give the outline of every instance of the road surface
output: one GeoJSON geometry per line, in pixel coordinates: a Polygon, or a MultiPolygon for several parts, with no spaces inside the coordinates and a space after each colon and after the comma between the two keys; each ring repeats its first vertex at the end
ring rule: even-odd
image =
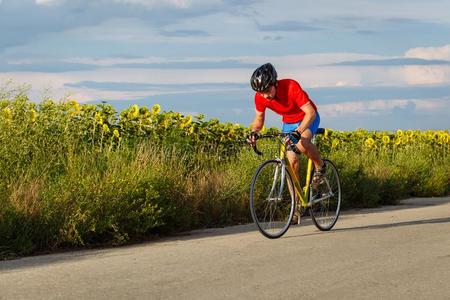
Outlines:
{"type": "Polygon", "coordinates": [[[79,251],[31,257],[0,262],[0,299],[320,299],[450,299],[450,197],[445,198],[413,199],[403,201],[401,205],[371,209],[344,211],[332,232],[319,232],[308,219],[303,220],[303,225],[291,227],[285,236],[277,240],[265,239],[255,228],[253,224],[216,229],[201,230],[144,244],[115,248],[79,251]]]}

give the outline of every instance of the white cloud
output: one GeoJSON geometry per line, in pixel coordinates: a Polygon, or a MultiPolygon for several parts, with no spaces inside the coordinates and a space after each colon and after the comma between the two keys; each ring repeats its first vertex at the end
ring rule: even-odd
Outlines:
{"type": "Polygon", "coordinates": [[[369,60],[370,59],[381,59],[385,57],[379,55],[352,53],[329,52],[331,53],[319,53],[299,55],[270,56],[244,56],[240,57],[243,61],[248,62],[260,64],[259,63],[271,62],[279,69],[284,69],[288,70],[294,66],[297,67],[316,66],[327,65],[337,63],[344,61],[369,60]]]}
{"type": "Polygon", "coordinates": [[[450,66],[446,65],[447,66],[406,66],[401,69],[406,83],[412,85],[433,84],[437,84],[450,83],[450,66]]]}
{"type": "Polygon", "coordinates": [[[350,117],[367,116],[382,116],[396,109],[406,109],[412,105],[412,110],[423,113],[430,113],[442,111],[444,109],[448,109],[448,99],[394,99],[392,100],[357,101],[350,101],[333,104],[324,104],[320,105],[319,110],[321,115],[329,118],[336,117],[342,117],[346,116],[350,117]]]}
{"type": "Polygon", "coordinates": [[[45,5],[50,6],[48,5],[53,5],[66,1],[64,0],[35,0],[35,3],[39,5],[45,5]]]}
{"type": "Polygon", "coordinates": [[[188,8],[194,5],[201,4],[209,4],[212,2],[218,2],[218,1],[196,0],[113,0],[113,1],[118,3],[133,4],[142,5],[146,7],[150,8],[158,6],[166,5],[178,8],[188,8]]]}
{"type": "Polygon", "coordinates": [[[430,59],[443,60],[450,60],[450,44],[440,47],[423,47],[413,48],[409,50],[405,53],[405,57],[412,58],[430,59]]]}
{"type": "Polygon", "coordinates": [[[163,63],[167,63],[171,61],[167,59],[160,57],[152,57],[130,58],[110,57],[98,58],[76,57],[69,58],[63,59],[63,62],[70,63],[88,64],[96,66],[103,67],[111,66],[119,64],[142,64],[163,63]]]}
{"type": "MultiPolygon", "coordinates": [[[[244,63],[263,63],[270,61],[276,65],[280,78],[294,78],[306,89],[313,87],[404,86],[450,84],[450,65],[418,66],[322,66],[309,65],[311,61],[322,62],[338,61],[343,58],[343,54],[337,54],[333,60],[333,54],[321,55],[262,57],[257,58],[249,57],[199,57],[167,58],[150,56],[141,58],[117,58],[109,57],[97,59],[79,57],[63,59],[60,62],[91,64],[98,68],[86,71],[75,71],[59,73],[29,72],[18,72],[0,73],[0,82],[11,79],[17,82],[29,83],[37,90],[49,85],[53,87],[56,93],[63,94],[66,89],[80,94],[80,100],[90,100],[104,97],[118,99],[130,99],[137,98],[143,95],[154,95],[160,93],[174,93],[183,92],[178,88],[162,91],[155,88],[143,90],[139,88],[135,91],[109,91],[102,89],[67,88],[65,85],[84,81],[147,84],[173,84],[177,85],[211,83],[247,83],[253,69],[249,67],[237,68],[193,68],[124,68],[114,67],[115,64],[171,63],[175,67],[177,62],[214,62],[232,60],[244,63]]],[[[26,60],[16,60],[15,63],[30,64],[40,61],[26,60]]],[[[344,59],[350,59],[352,54],[346,54],[344,59]]],[[[355,53],[354,58],[358,59],[362,56],[355,53]]],[[[200,85],[198,91],[202,91],[200,85]]]]}

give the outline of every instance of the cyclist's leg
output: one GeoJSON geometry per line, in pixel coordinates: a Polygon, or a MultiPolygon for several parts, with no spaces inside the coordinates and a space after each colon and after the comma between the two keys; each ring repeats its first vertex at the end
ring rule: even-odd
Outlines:
{"type": "MultiPolygon", "coordinates": [[[[286,155],[296,174],[298,177],[299,171],[299,165],[298,154],[293,151],[288,151],[287,150],[286,155]]],[[[296,122],[298,123],[283,123],[283,125],[282,129],[283,133],[288,133],[294,131],[299,126],[300,122],[296,122]]]]}
{"type": "Polygon", "coordinates": [[[323,166],[323,162],[321,158],[320,154],[317,148],[311,141],[313,136],[317,130],[319,126],[320,122],[320,116],[317,111],[315,120],[311,123],[310,127],[302,132],[302,137],[300,141],[297,145],[297,148],[309,158],[312,160],[315,166],[316,170],[321,168],[323,166]]]}

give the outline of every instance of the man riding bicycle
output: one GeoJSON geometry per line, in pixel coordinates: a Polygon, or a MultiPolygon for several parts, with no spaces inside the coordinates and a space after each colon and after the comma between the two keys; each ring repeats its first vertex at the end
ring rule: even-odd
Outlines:
{"type": "MultiPolygon", "coordinates": [[[[292,79],[285,79],[277,80],[277,73],[272,64],[266,63],[255,70],[251,77],[250,81],[252,89],[256,92],[254,100],[255,102],[255,116],[252,126],[252,132],[248,140],[251,145],[255,144],[258,137],[258,132],[262,129],[265,119],[265,110],[268,108],[282,116],[282,127],[283,133],[288,133],[290,141],[295,145],[298,150],[312,160],[315,166],[315,171],[313,179],[313,183],[318,183],[322,178],[325,171],[325,165],[316,147],[311,141],[319,126],[320,118],[316,105],[312,102],[307,94],[301,87],[298,82],[292,79]]],[[[290,150],[287,154],[289,161],[298,174],[299,165],[297,154],[290,150]]]]}

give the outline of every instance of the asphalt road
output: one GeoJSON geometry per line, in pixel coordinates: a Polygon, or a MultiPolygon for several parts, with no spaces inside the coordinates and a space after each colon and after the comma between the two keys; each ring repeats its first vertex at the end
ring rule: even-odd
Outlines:
{"type": "Polygon", "coordinates": [[[217,229],[195,231],[188,234],[133,246],[107,249],[80,251],[31,257],[0,262],[0,299],[345,299],[450,299],[450,197],[427,199],[410,199],[397,206],[344,212],[333,230],[329,232],[321,232],[315,229],[310,220],[305,219],[302,226],[292,226],[285,236],[277,240],[265,239],[255,228],[253,224],[217,229]]]}

